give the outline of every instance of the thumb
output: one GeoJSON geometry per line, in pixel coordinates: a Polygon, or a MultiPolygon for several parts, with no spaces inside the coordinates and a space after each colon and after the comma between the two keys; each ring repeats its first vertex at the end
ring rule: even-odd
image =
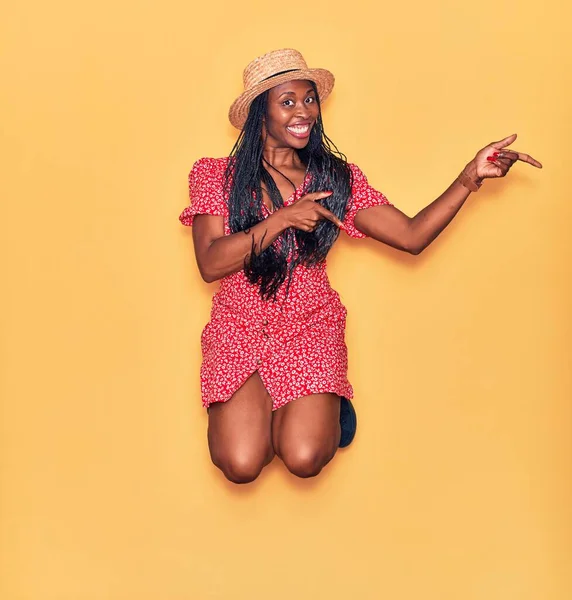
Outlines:
{"type": "Polygon", "coordinates": [[[497,149],[501,149],[511,144],[516,140],[517,136],[517,134],[513,134],[501,140],[496,142],[492,142],[491,146],[497,149]]]}
{"type": "Polygon", "coordinates": [[[319,192],[309,193],[307,197],[315,202],[328,197],[332,195],[334,191],[323,191],[319,192]]]}

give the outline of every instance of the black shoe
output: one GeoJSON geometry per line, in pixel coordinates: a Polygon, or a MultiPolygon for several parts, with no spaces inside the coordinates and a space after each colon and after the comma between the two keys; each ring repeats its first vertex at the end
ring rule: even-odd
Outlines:
{"type": "Polygon", "coordinates": [[[340,397],[341,402],[340,407],[340,415],[341,437],[339,445],[340,448],[344,448],[350,445],[354,438],[357,427],[357,418],[355,410],[350,400],[344,397],[340,397]]]}

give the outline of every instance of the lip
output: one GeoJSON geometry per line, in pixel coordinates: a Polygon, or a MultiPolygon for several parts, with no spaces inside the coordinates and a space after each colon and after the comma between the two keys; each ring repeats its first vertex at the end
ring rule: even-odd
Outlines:
{"type": "Polygon", "coordinates": [[[313,124],[313,121],[301,121],[286,127],[286,129],[290,135],[298,139],[305,139],[310,136],[313,124]],[[307,129],[301,132],[292,131],[291,127],[302,128],[308,127],[307,129]]]}

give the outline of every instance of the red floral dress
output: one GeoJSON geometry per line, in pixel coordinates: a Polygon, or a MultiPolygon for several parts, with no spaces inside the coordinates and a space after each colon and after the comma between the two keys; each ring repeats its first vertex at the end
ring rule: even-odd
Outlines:
{"type": "MultiPolygon", "coordinates": [[[[215,402],[226,402],[256,370],[272,399],[274,410],[297,398],[312,394],[329,393],[352,398],[353,390],[347,378],[347,350],[344,339],[346,312],[338,294],[330,285],[325,262],[315,267],[298,266],[294,271],[287,297],[285,284],[280,288],[276,300],[265,301],[260,296],[258,286],[250,284],[243,271],[224,277],[213,299],[211,318],[201,334],[202,355],[201,378],[202,403],[206,407],[215,402]]],[[[190,206],[184,209],[179,218],[184,225],[192,225],[195,214],[223,215],[226,235],[230,235],[228,206],[223,192],[224,174],[229,158],[202,158],[195,163],[189,175],[190,206]]],[[[366,178],[357,166],[350,164],[353,175],[353,189],[344,223],[346,231],[353,238],[367,237],[353,225],[358,210],[390,203],[386,197],[369,185],[366,178]]],[[[284,204],[289,205],[302,190],[303,184],[284,204]]]]}

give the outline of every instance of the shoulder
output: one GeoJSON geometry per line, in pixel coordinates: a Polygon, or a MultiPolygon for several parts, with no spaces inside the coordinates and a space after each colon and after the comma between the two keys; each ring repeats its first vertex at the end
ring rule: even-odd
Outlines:
{"type": "Polygon", "coordinates": [[[191,182],[205,179],[214,182],[222,181],[230,159],[229,157],[216,158],[204,157],[197,160],[193,165],[189,175],[189,181],[191,182]]]}
{"type": "Polygon", "coordinates": [[[230,157],[213,158],[209,157],[204,157],[199,159],[194,163],[193,168],[212,169],[217,169],[226,168],[230,160],[230,157]]]}
{"type": "Polygon", "coordinates": [[[352,207],[355,209],[362,209],[377,205],[392,205],[383,193],[371,185],[363,171],[355,163],[348,163],[351,173],[351,193],[352,207]]]}
{"type": "Polygon", "coordinates": [[[352,177],[352,184],[359,183],[363,183],[363,182],[367,183],[367,179],[365,175],[361,169],[354,163],[348,162],[348,166],[352,177]]]}

